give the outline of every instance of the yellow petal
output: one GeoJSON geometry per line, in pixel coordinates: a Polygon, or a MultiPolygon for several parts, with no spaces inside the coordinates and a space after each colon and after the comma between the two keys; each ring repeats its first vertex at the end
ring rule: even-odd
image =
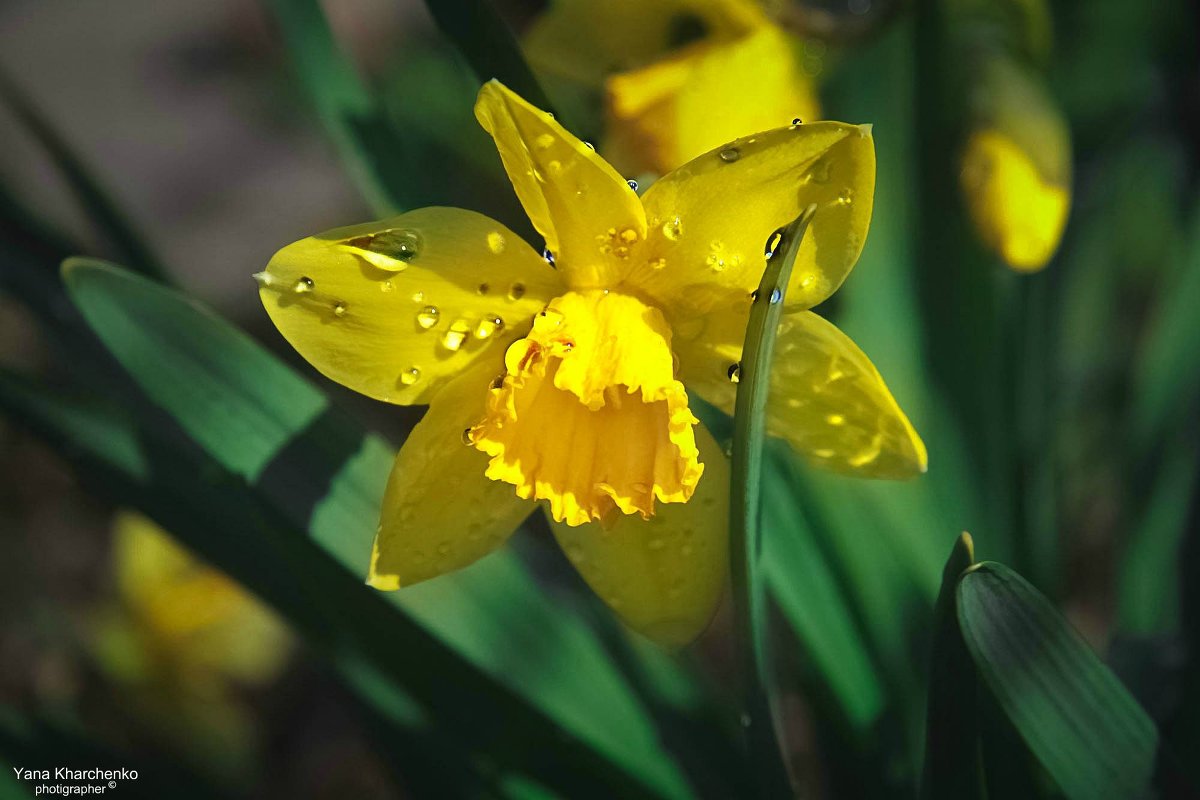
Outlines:
{"type": "Polygon", "coordinates": [[[592,589],[631,627],[664,646],[682,647],[701,633],[711,619],[720,599],[728,564],[729,470],[727,461],[708,431],[698,424],[696,438],[707,468],[690,503],[665,506],[649,520],[625,516],[608,528],[598,522],[576,527],[551,521],[552,529],[565,553],[592,589]]]}
{"type": "Polygon", "coordinates": [[[754,27],[765,24],[765,16],[756,3],[744,0],[616,0],[557,0],[534,23],[525,39],[525,50],[531,63],[541,71],[598,86],[611,73],[640,67],[684,45],[697,40],[721,41],[738,37],[754,27]]]}
{"type": "Polygon", "coordinates": [[[500,546],[536,506],[513,495],[511,487],[485,478],[488,458],[470,445],[465,432],[482,418],[489,384],[503,369],[498,359],[476,364],[449,383],[439,394],[399,451],[384,496],[380,525],[373,550],[368,584],[385,591],[413,584],[464,567],[500,546]]]}
{"type": "Polygon", "coordinates": [[[474,110],[478,121],[493,137],[507,173],[527,214],[555,258],[556,266],[571,289],[610,287],[618,283],[644,244],[646,233],[645,215],[639,198],[623,177],[589,147],[567,131],[547,113],[536,108],[495,80],[482,87],[474,110]]]}
{"type": "Polygon", "coordinates": [[[635,512],[647,518],[655,513],[655,503],[687,503],[703,470],[695,445],[693,426],[698,423],[689,410],[685,388],[675,377],[669,330],[661,313],[630,296],[601,290],[558,297],[536,318],[530,336],[513,344],[506,355],[507,377],[491,392],[486,419],[472,432],[475,445],[492,457],[486,475],[514,486],[521,497],[549,500],[552,517],[573,526],[635,512]]]}
{"type": "MultiPolygon", "coordinates": [[[[843,332],[813,312],[802,312],[784,317],[778,330],[767,413],[768,432],[786,440],[811,463],[823,468],[870,478],[905,479],[925,472],[927,462],[926,448],[870,360],[843,332]]],[[[729,377],[740,360],[745,327],[745,316],[724,313],[709,315],[693,340],[676,344],[686,385],[727,413],[733,413],[736,385],[729,377]]]]}
{"type": "Polygon", "coordinates": [[[739,302],[756,288],[764,268],[764,253],[774,232],[794,219],[811,204],[818,208],[800,248],[786,298],[788,310],[806,309],[820,302],[839,287],[858,258],[864,244],[872,209],[875,174],[874,149],[869,127],[818,121],[743,137],[691,161],[654,183],[643,197],[650,226],[647,257],[627,280],[662,303],[673,321],[739,302]]]}
{"type": "Polygon", "coordinates": [[[1067,187],[1044,178],[1032,159],[1014,140],[994,128],[975,131],[970,137],[963,155],[961,185],[974,224],[984,242],[1014,269],[1021,271],[1035,271],[1044,267],[1057,249],[1068,215],[1070,196],[1067,187]]]}
{"type": "Polygon", "coordinates": [[[651,171],[662,174],[736,138],[779,127],[795,117],[812,122],[820,115],[810,79],[798,68],[794,43],[776,26],[763,26],[740,38],[718,43],[703,42],[641,69],[613,76],[607,83],[608,115],[605,153],[615,165],[634,174],[651,171]]]}
{"type": "Polygon", "coordinates": [[[501,224],[474,212],[450,208],[423,208],[383,221],[332,230],[291,244],[278,252],[258,278],[262,302],[281,333],[310,363],[332,380],[376,399],[403,404],[427,403],[447,380],[481,358],[492,358],[497,365],[508,343],[525,332],[531,317],[559,290],[557,276],[527,244],[501,224]]]}

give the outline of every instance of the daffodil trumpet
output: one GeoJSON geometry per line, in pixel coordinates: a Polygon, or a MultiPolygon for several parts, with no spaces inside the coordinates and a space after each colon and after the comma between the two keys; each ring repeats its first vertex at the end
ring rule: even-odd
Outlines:
{"type": "Polygon", "coordinates": [[[666,645],[681,646],[703,631],[719,600],[728,564],[729,467],[726,457],[688,407],[689,390],[730,413],[751,299],[776,231],[812,204],[818,211],[798,250],[777,339],[766,426],[817,465],[865,477],[908,478],[925,470],[925,448],[867,357],[839,330],[809,310],[840,286],[861,252],[871,214],[875,166],[870,127],[831,122],[788,126],[731,141],[658,179],[642,196],[608,163],[549,116],[493,80],[480,90],[475,116],[494,139],[507,174],[554,264],[493,219],[456,208],[421,208],[384,221],[337,229],[288,245],[257,275],[264,305],[279,330],[318,370],[339,383],[384,402],[430,406],[399,451],[387,487],[367,581],[379,589],[397,589],[468,565],[499,546],[540,504],[561,547],[589,585],[629,626],[666,645]]]}

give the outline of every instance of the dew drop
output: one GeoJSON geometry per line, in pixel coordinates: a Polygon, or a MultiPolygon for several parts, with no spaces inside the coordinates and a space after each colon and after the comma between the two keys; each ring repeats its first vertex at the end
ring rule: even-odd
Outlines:
{"type": "Polygon", "coordinates": [[[669,240],[674,241],[678,241],[682,235],[682,224],[680,218],[677,216],[662,224],[662,234],[669,240]]]}
{"type": "Polygon", "coordinates": [[[474,331],[475,338],[483,340],[488,339],[503,328],[504,322],[502,318],[494,314],[490,314],[481,319],[477,324],[474,331]]]}
{"type": "Polygon", "coordinates": [[[584,141],[583,144],[590,150],[595,151],[596,149],[594,145],[594,144],[589,141],[584,141]]]}
{"type": "Polygon", "coordinates": [[[415,366],[411,366],[400,374],[400,383],[406,386],[411,386],[417,383],[420,378],[421,372],[419,368],[415,366]]]}
{"type": "Polygon", "coordinates": [[[797,118],[793,118],[791,124],[794,125],[801,125],[802,123],[802,119],[798,117],[797,118]]]}
{"type": "Polygon", "coordinates": [[[385,293],[389,293],[393,291],[395,287],[391,280],[386,280],[380,283],[380,288],[381,292],[385,293]]]}
{"type": "Polygon", "coordinates": [[[740,382],[740,371],[741,367],[740,362],[736,362],[727,368],[727,378],[732,383],[736,383],[740,382]]]}
{"type": "Polygon", "coordinates": [[[560,161],[556,160],[552,160],[547,163],[547,168],[551,175],[559,175],[562,171],[562,165],[560,161]]]}
{"type": "Polygon", "coordinates": [[[419,311],[416,318],[419,326],[424,329],[428,330],[436,326],[440,318],[440,311],[436,306],[428,305],[419,311]]]}
{"type": "Polygon", "coordinates": [[[769,298],[769,303],[773,305],[779,303],[782,299],[782,292],[780,288],[776,287],[772,289],[769,298]]]}
{"type": "Polygon", "coordinates": [[[423,291],[414,292],[411,298],[414,303],[419,303],[424,302],[425,296],[423,291]]]}
{"type": "Polygon", "coordinates": [[[630,179],[626,181],[628,185],[635,193],[638,189],[638,184],[636,180],[630,179]]]}
{"type": "Polygon", "coordinates": [[[476,291],[478,295],[483,296],[487,294],[490,289],[490,285],[485,282],[478,285],[476,291]]]}
{"type": "Polygon", "coordinates": [[[783,236],[782,229],[779,229],[772,233],[767,242],[764,253],[766,259],[769,260],[774,257],[776,251],[781,243],[783,236]]]}
{"type": "Polygon", "coordinates": [[[505,251],[506,241],[503,235],[497,231],[492,231],[487,234],[486,241],[488,248],[493,254],[499,254],[505,251]]]}
{"type": "Polygon", "coordinates": [[[292,288],[293,292],[299,294],[311,293],[315,287],[315,282],[309,277],[305,276],[297,279],[292,288]]]}
{"type": "Polygon", "coordinates": [[[465,428],[461,435],[462,444],[469,446],[474,446],[473,428],[465,428]]]}
{"type": "Polygon", "coordinates": [[[849,206],[853,201],[853,191],[849,188],[844,188],[839,194],[836,201],[838,205],[849,206]]]}
{"type": "Polygon", "coordinates": [[[253,278],[260,287],[266,287],[271,285],[273,281],[272,276],[267,272],[264,271],[253,274],[253,278]]]}
{"type": "Polygon", "coordinates": [[[442,337],[441,343],[444,348],[452,352],[458,351],[462,346],[470,331],[470,324],[465,320],[460,319],[455,321],[442,337]]]}
{"type": "Polygon", "coordinates": [[[403,229],[390,229],[366,238],[365,243],[361,240],[354,240],[351,244],[362,249],[407,263],[417,257],[420,251],[422,243],[421,237],[416,231],[403,229]]]}
{"type": "Polygon", "coordinates": [[[731,163],[735,162],[740,158],[741,152],[737,147],[726,147],[718,152],[720,160],[726,163],[731,163]]]}
{"type": "Polygon", "coordinates": [[[336,317],[341,318],[345,316],[347,312],[347,307],[345,303],[339,302],[333,306],[333,312],[336,317]]]}
{"type": "Polygon", "coordinates": [[[501,374],[492,379],[490,384],[490,388],[494,390],[498,390],[502,389],[504,385],[505,375],[501,374]]]}
{"type": "Polygon", "coordinates": [[[538,148],[544,150],[550,148],[555,143],[556,139],[551,133],[545,133],[540,135],[535,139],[535,143],[538,148]]]}
{"type": "Polygon", "coordinates": [[[548,248],[544,248],[542,252],[542,256],[547,263],[554,267],[555,264],[555,258],[552,252],[548,248]]]}
{"type": "Polygon", "coordinates": [[[661,270],[665,268],[667,263],[665,259],[660,257],[653,260],[648,263],[651,269],[657,270],[661,270]]]}
{"type": "Polygon", "coordinates": [[[508,298],[513,301],[517,301],[524,297],[526,290],[524,285],[520,282],[511,284],[508,291],[508,298]]]}

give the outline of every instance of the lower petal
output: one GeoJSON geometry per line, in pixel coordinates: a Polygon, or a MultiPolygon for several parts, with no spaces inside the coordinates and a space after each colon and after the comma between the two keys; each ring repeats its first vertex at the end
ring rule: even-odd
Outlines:
{"type": "Polygon", "coordinates": [[[513,495],[510,487],[485,478],[488,457],[464,442],[464,431],[481,418],[489,383],[501,369],[497,361],[474,365],[447,385],[437,396],[432,406],[413,430],[398,453],[384,497],[381,519],[373,551],[368,583],[377,588],[390,590],[409,585],[467,566],[503,544],[535,506],[513,495]]]}
{"type": "Polygon", "coordinates": [[[665,505],[649,521],[623,515],[610,528],[595,522],[573,527],[561,522],[550,522],[557,540],[584,580],[630,627],[664,646],[679,647],[695,639],[711,620],[721,597],[728,566],[729,468],[725,456],[703,425],[696,425],[696,437],[706,469],[689,503],[665,505]]]}
{"type": "MultiPolygon", "coordinates": [[[[778,328],[767,413],[768,432],[789,442],[799,453],[816,466],[863,477],[895,479],[912,478],[926,470],[927,458],[925,446],[868,357],[839,329],[813,312],[786,315],[778,328]]],[[[736,390],[737,367],[740,362],[746,321],[744,316],[724,313],[707,315],[693,340],[676,344],[683,366],[683,380],[703,397],[726,412],[733,413],[736,390]]]]}

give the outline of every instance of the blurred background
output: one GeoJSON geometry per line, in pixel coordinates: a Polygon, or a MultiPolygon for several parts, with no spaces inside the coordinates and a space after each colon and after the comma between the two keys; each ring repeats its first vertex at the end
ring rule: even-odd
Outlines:
{"type": "MultiPolygon", "coordinates": [[[[843,291],[821,308],[870,355],[930,448],[930,474],[911,485],[858,484],[814,472],[777,447],[771,455],[796,510],[767,524],[776,668],[787,757],[805,797],[915,796],[920,772],[933,607],[945,559],[959,531],[973,532],[977,556],[1005,562],[1048,596],[1122,680],[1178,754],[1200,748],[1197,593],[1189,581],[1200,531],[1200,194],[1200,55],[1195,8],[1185,0],[1065,2],[1030,0],[775,0],[752,11],[769,22],[724,22],[723,3],[613,3],[630,36],[577,7],[509,0],[495,4],[565,122],[641,183],[729,138],[804,117],[873,123],[879,163],[874,217],[864,256],[843,291]],[[751,88],[765,61],[706,90],[697,72],[680,72],[709,101],[677,109],[610,80],[747,37],[742,24],[783,37],[788,70],[751,88]],[[707,124],[716,140],[687,143],[677,133],[707,124]]],[[[214,309],[319,386],[348,417],[397,446],[421,411],[375,404],[321,378],[299,360],[268,322],[251,278],[281,246],[319,231],[380,217],[388,207],[451,204],[490,213],[539,247],[470,111],[480,81],[455,46],[472,38],[414,0],[347,0],[322,4],[338,68],[359,76],[366,97],[357,126],[337,122],[337,92],[311,76],[327,68],[308,2],[9,0],[0,6],[0,182],[4,214],[0,292],[0,364],[10,382],[123,403],[128,381],[86,341],[57,282],[57,261],[70,252],[161,266],[163,280],[214,309]],[[72,171],[88,173],[123,221],[105,220],[72,171]],[[383,153],[382,179],[363,178],[362,164],[383,153]]],[[[266,797],[621,796],[613,787],[566,789],[512,743],[455,746],[461,719],[403,723],[341,658],[351,647],[271,609],[282,595],[224,576],[171,537],[171,494],[140,506],[76,439],[54,436],[16,401],[5,400],[0,425],[0,761],[142,765],[146,775],[129,795],[266,797]],[[468,763],[479,784],[446,777],[468,763]]],[[[585,742],[621,736],[595,712],[616,690],[675,765],[645,796],[740,796],[746,770],[723,694],[733,662],[726,610],[698,645],[671,657],[616,629],[537,523],[511,546],[522,577],[572,619],[542,641],[531,621],[537,669],[506,687],[548,686],[550,714],[585,742]]],[[[449,635],[503,685],[524,661],[511,653],[523,640],[473,628],[449,635]]],[[[416,595],[417,617],[436,630],[461,623],[458,606],[416,595]]],[[[189,466],[199,497],[222,482],[212,469],[189,466]]],[[[503,704],[469,706],[462,715],[507,719],[503,704]]],[[[283,568],[318,608],[324,593],[283,568]]],[[[502,622],[527,610],[516,602],[490,609],[502,622]]],[[[393,656],[411,652],[399,627],[393,656]]]]}

